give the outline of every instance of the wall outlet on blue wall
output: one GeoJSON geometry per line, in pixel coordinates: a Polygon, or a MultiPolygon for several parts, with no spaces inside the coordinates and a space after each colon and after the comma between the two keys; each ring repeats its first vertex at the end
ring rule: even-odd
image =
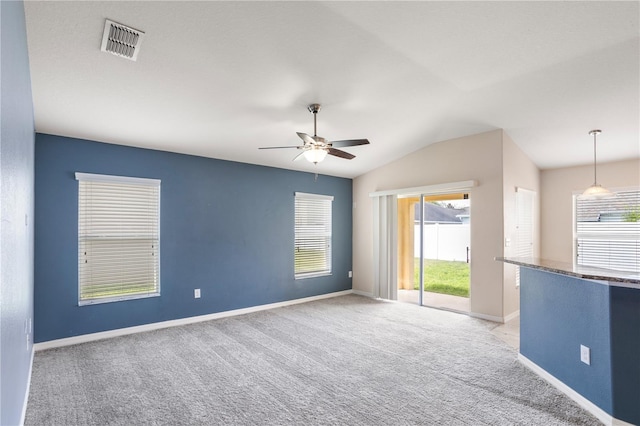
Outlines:
{"type": "Polygon", "coordinates": [[[590,365],[590,348],[583,345],[580,345],[580,358],[582,362],[588,365],[590,365]]]}
{"type": "Polygon", "coordinates": [[[200,298],[201,296],[201,290],[199,289],[194,289],[194,298],[200,298]]]}
{"type": "Polygon", "coordinates": [[[352,271],[349,271],[348,274],[348,278],[352,278],[353,276],[353,275],[352,271]]]}

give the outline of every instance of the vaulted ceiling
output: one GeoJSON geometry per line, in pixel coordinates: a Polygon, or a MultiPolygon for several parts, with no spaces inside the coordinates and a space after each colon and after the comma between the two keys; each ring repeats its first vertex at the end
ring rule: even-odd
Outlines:
{"type": "Polygon", "coordinates": [[[40,132],[352,178],[437,141],[503,128],[540,169],[590,163],[593,154],[589,129],[603,129],[598,141],[599,162],[640,157],[640,2],[315,2],[275,2],[27,1],[25,5],[36,129],[40,132]],[[318,134],[330,140],[368,138],[372,145],[344,149],[356,155],[353,161],[330,157],[318,165],[291,161],[297,150],[257,150],[262,146],[299,144],[296,132],[313,133],[313,119],[306,105],[317,102],[324,106],[318,117],[318,134]],[[105,18],[146,32],[136,63],[100,51],[100,47],[105,18]]]}

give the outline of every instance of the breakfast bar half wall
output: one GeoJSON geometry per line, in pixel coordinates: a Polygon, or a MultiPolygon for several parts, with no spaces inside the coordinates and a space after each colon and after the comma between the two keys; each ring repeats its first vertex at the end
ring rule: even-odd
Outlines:
{"type": "Polygon", "coordinates": [[[520,266],[521,287],[520,306],[520,361],[570,396],[606,424],[615,425],[640,424],[640,275],[636,274],[581,266],[535,258],[496,258],[496,260],[520,266]]]}

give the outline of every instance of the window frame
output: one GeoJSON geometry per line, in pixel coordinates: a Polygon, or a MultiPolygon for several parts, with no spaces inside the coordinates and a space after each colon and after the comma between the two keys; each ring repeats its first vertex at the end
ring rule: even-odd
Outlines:
{"type": "MultiPolygon", "coordinates": [[[[115,302],[140,299],[144,298],[157,297],[161,296],[161,284],[160,245],[161,237],[160,233],[161,191],[161,180],[156,179],[109,175],[76,172],[75,177],[78,182],[78,205],[77,209],[78,231],[77,237],[78,245],[78,253],[77,257],[78,263],[78,279],[77,288],[78,306],[82,306],[115,302]],[[155,259],[152,265],[156,283],[153,292],[149,292],[128,294],[120,294],[108,297],[104,297],[82,298],[83,288],[87,284],[83,280],[83,275],[81,269],[81,255],[82,239],[86,241],[88,237],[83,232],[81,228],[83,223],[81,205],[82,202],[81,185],[89,182],[107,184],[114,184],[143,186],[156,188],[155,199],[155,207],[148,210],[155,210],[155,217],[150,222],[154,222],[155,228],[151,234],[151,238],[147,238],[155,241],[154,248],[154,252],[155,259]]],[[[105,236],[97,237],[93,236],[94,240],[106,239],[105,236]]]]}
{"type": "Polygon", "coordinates": [[[295,280],[319,277],[332,275],[332,243],[333,231],[332,227],[333,217],[333,203],[334,197],[332,196],[299,192],[294,192],[294,276],[295,280]],[[307,236],[307,239],[312,238],[323,238],[328,239],[328,244],[325,245],[324,258],[324,268],[310,271],[298,272],[298,260],[296,257],[296,253],[300,248],[299,242],[303,237],[298,234],[300,221],[299,214],[304,213],[298,211],[298,201],[299,202],[321,203],[328,202],[323,208],[328,209],[328,225],[326,221],[326,216],[323,224],[324,228],[323,230],[311,235],[311,237],[307,236]]]}
{"type": "MultiPolygon", "coordinates": [[[[591,267],[616,271],[632,273],[640,273],[640,222],[608,221],[584,221],[584,223],[607,223],[612,224],[635,223],[631,227],[630,234],[613,229],[608,232],[591,229],[590,232],[579,232],[578,227],[578,204],[582,192],[576,191],[573,194],[573,263],[575,267],[591,267]],[[580,255],[579,241],[580,237],[592,240],[609,241],[637,241],[636,266],[636,270],[628,270],[603,266],[602,264],[584,263],[579,260],[580,255]],[[610,239],[602,238],[597,238],[601,235],[610,239]]],[[[610,188],[613,193],[630,192],[635,192],[640,200],[640,187],[632,187],[610,188]]],[[[600,213],[612,214],[612,211],[601,211],[600,213]]],[[[622,262],[622,260],[617,260],[614,262],[622,262]]],[[[619,212],[616,214],[623,214],[619,212]]]]}

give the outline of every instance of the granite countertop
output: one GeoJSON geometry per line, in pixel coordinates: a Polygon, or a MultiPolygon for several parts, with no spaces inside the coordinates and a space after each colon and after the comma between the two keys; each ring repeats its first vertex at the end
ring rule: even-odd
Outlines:
{"type": "Polygon", "coordinates": [[[510,257],[496,257],[494,260],[517,265],[575,277],[585,279],[614,282],[632,284],[632,287],[638,287],[640,290],[640,274],[585,266],[551,260],[536,258],[510,257]]]}

